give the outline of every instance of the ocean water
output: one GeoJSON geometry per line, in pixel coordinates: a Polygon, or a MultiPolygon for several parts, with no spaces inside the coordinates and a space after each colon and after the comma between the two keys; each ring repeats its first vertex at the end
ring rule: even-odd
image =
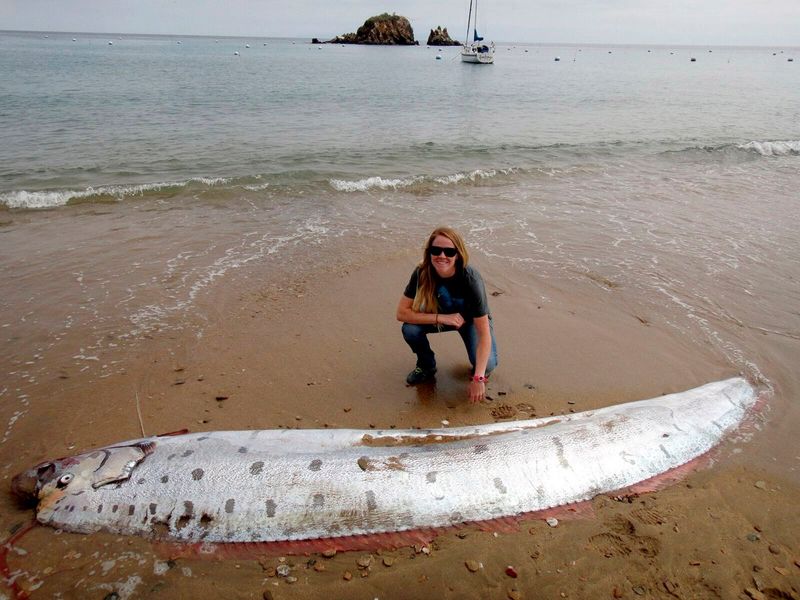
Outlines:
{"type": "Polygon", "coordinates": [[[416,247],[433,224],[448,223],[462,230],[486,273],[529,289],[538,303],[549,300],[541,285],[585,285],[601,304],[613,298],[699,352],[707,352],[776,391],[779,399],[795,404],[800,385],[795,368],[800,356],[800,58],[799,48],[726,48],[500,45],[492,67],[461,64],[457,48],[313,46],[305,40],[21,33],[0,32],[0,305],[3,347],[1,399],[10,419],[6,439],[27,409],[28,387],[54,374],[53,354],[105,376],[123,367],[106,358],[109,350],[166,329],[192,327],[202,336],[203,298],[255,269],[273,268],[277,278],[357,262],[364,251],[390,256],[396,247],[416,247]]]}

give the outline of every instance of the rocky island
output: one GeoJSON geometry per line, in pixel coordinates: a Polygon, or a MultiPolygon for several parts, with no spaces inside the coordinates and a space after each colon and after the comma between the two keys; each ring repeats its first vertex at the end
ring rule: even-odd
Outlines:
{"type": "Polygon", "coordinates": [[[326,43],[381,45],[418,45],[409,20],[405,17],[394,14],[383,13],[369,18],[364,23],[355,33],[347,33],[330,40],[326,43]]]}
{"type": "Polygon", "coordinates": [[[461,42],[452,39],[449,35],[447,29],[439,26],[435,29],[431,29],[427,43],[428,46],[456,46],[461,45],[461,42]]]}

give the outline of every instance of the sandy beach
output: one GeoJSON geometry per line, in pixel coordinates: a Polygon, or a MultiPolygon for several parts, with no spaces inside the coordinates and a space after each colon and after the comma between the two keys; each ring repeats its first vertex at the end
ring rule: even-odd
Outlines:
{"type": "MultiPolygon", "coordinates": [[[[200,339],[190,329],[155,332],[108,350],[102,361],[114,361],[122,367],[102,378],[74,367],[68,357],[47,356],[53,376],[35,384],[37,396],[59,401],[31,403],[28,414],[14,425],[11,440],[2,446],[4,484],[7,490],[10,476],[42,460],[141,436],[187,428],[193,431],[263,428],[420,428],[493,422],[498,414],[523,418],[577,411],[675,392],[736,374],[726,362],[681,344],[644,316],[627,311],[622,292],[595,283],[541,282],[532,290],[478,254],[473,262],[484,271],[499,343],[500,363],[483,404],[469,406],[465,396],[466,363],[459,338],[451,334],[434,338],[441,368],[435,384],[407,388],[403,378],[414,362],[401,337],[393,311],[418,252],[411,247],[370,260],[370,255],[309,270],[300,278],[262,279],[257,268],[216,288],[202,300],[197,313],[206,315],[200,339]]],[[[102,534],[75,535],[37,526],[16,542],[5,558],[16,586],[34,598],[435,598],[800,598],[800,546],[795,514],[799,480],[773,459],[790,460],[797,450],[784,443],[781,421],[796,408],[772,400],[742,438],[724,444],[711,464],[660,491],[622,497],[601,495],[575,511],[561,512],[556,528],[539,518],[522,520],[516,530],[473,527],[443,531],[430,544],[375,552],[341,552],[332,557],[237,553],[218,559],[184,556],[141,539],[102,534]],[[275,575],[278,565],[289,564],[294,581],[275,575]]],[[[0,524],[7,537],[31,519],[32,512],[1,495],[0,524]]],[[[779,387],[775,396],[798,395],[797,387],[779,387]]],[[[15,597],[6,585],[0,597],[15,597]]]]}

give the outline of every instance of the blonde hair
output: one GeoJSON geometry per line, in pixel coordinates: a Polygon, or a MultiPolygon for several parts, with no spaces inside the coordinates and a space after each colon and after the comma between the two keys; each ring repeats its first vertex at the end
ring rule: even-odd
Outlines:
{"type": "Polygon", "coordinates": [[[412,309],[417,312],[438,313],[439,309],[435,286],[435,272],[430,256],[429,249],[437,236],[444,236],[452,242],[458,253],[456,259],[456,271],[460,273],[467,265],[470,258],[463,239],[460,234],[450,227],[438,227],[429,236],[423,250],[423,258],[418,267],[418,277],[416,294],[412,303],[412,309]]]}

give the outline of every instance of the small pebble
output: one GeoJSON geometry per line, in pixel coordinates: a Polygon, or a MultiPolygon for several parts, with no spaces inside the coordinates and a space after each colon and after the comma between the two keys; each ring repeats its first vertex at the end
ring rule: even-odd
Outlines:
{"type": "Polygon", "coordinates": [[[357,564],[360,568],[365,569],[369,567],[372,563],[373,557],[370,555],[363,555],[357,559],[357,564]]]}
{"type": "Polygon", "coordinates": [[[350,581],[352,579],[352,575],[349,571],[345,571],[343,574],[342,578],[346,581],[350,581]]]}
{"type": "Polygon", "coordinates": [[[800,568],[800,559],[796,559],[798,560],[794,560],[794,564],[799,568],[800,568]]]}
{"type": "Polygon", "coordinates": [[[456,534],[459,539],[464,539],[468,536],[467,532],[461,531],[456,534]]]}
{"type": "Polygon", "coordinates": [[[759,534],[750,532],[747,536],[746,536],[749,541],[754,542],[760,540],[761,538],[759,534]]]}
{"type": "Polygon", "coordinates": [[[289,566],[285,564],[281,564],[276,568],[276,572],[278,576],[282,577],[286,577],[290,575],[291,571],[290,567],[289,566]]]}
{"type": "Polygon", "coordinates": [[[273,567],[269,567],[265,569],[265,573],[267,577],[275,577],[277,573],[275,568],[273,567]]]}
{"type": "Polygon", "coordinates": [[[292,576],[288,576],[287,578],[286,576],[286,582],[292,584],[290,583],[294,583],[298,581],[297,577],[292,576]]]}
{"type": "Polygon", "coordinates": [[[387,567],[391,567],[394,563],[394,558],[386,556],[385,558],[384,556],[382,561],[383,565],[387,567]]]}
{"type": "Polygon", "coordinates": [[[325,549],[327,550],[323,551],[322,556],[326,558],[331,558],[335,556],[337,552],[335,549],[325,549]]]}
{"type": "Polygon", "coordinates": [[[618,587],[614,587],[612,592],[612,596],[617,599],[619,599],[623,597],[623,593],[618,587]]]}
{"type": "Polygon", "coordinates": [[[780,547],[774,544],[770,544],[768,549],[770,553],[777,555],[781,553],[781,551],[780,547]]]}
{"type": "Polygon", "coordinates": [[[775,568],[774,566],[774,570],[781,575],[786,576],[789,574],[789,570],[785,568],[776,566],[775,568]]]}
{"type": "Polygon", "coordinates": [[[521,592],[515,589],[511,589],[507,591],[507,597],[511,600],[521,600],[522,596],[521,592]]]}
{"type": "Polygon", "coordinates": [[[632,589],[635,594],[640,595],[644,595],[645,591],[644,587],[640,586],[634,586],[632,589]]]}
{"type": "Polygon", "coordinates": [[[760,480],[755,482],[754,486],[759,489],[766,490],[767,488],[766,483],[762,480],[760,480]]]}
{"type": "Polygon", "coordinates": [[[513,566],[510,565],[506,567],[505,572],[506,575],[513,578],[517,578],[518,577],[518,573],[517,572],[513,566]]]}
{"type": "Polygon", "coordinates": [[[262,595],[263,600],[274,600],[274,597],[271,591],[267,590],[265,590],[262,595]]]}
{"type": "Polygon", "coordinates": [[[320,572],[325,571],[326,567],[323,563],[319,562],[315,563],[313,567],[316,572],[320,572]]]}
{"type": "Polygon", "coordinates": [[[551,517],[546,519],[546,523],[551,527],[556,527],[559,523],[558,519],[554,518],[555,517],[551,517]]]}
{"type": "Polygon", "coordinates": [[[450,424],[448,420],[442,420],[441,423],[444,427],[446,427],[450,424]]]}
{"type": "Polygon", "coordinates": [[[466,568],[471,572],[476,572],[480,569],[482,565],[478,562],[473,560],[469,560],[465,561],[465,563],[466,568]]]}

